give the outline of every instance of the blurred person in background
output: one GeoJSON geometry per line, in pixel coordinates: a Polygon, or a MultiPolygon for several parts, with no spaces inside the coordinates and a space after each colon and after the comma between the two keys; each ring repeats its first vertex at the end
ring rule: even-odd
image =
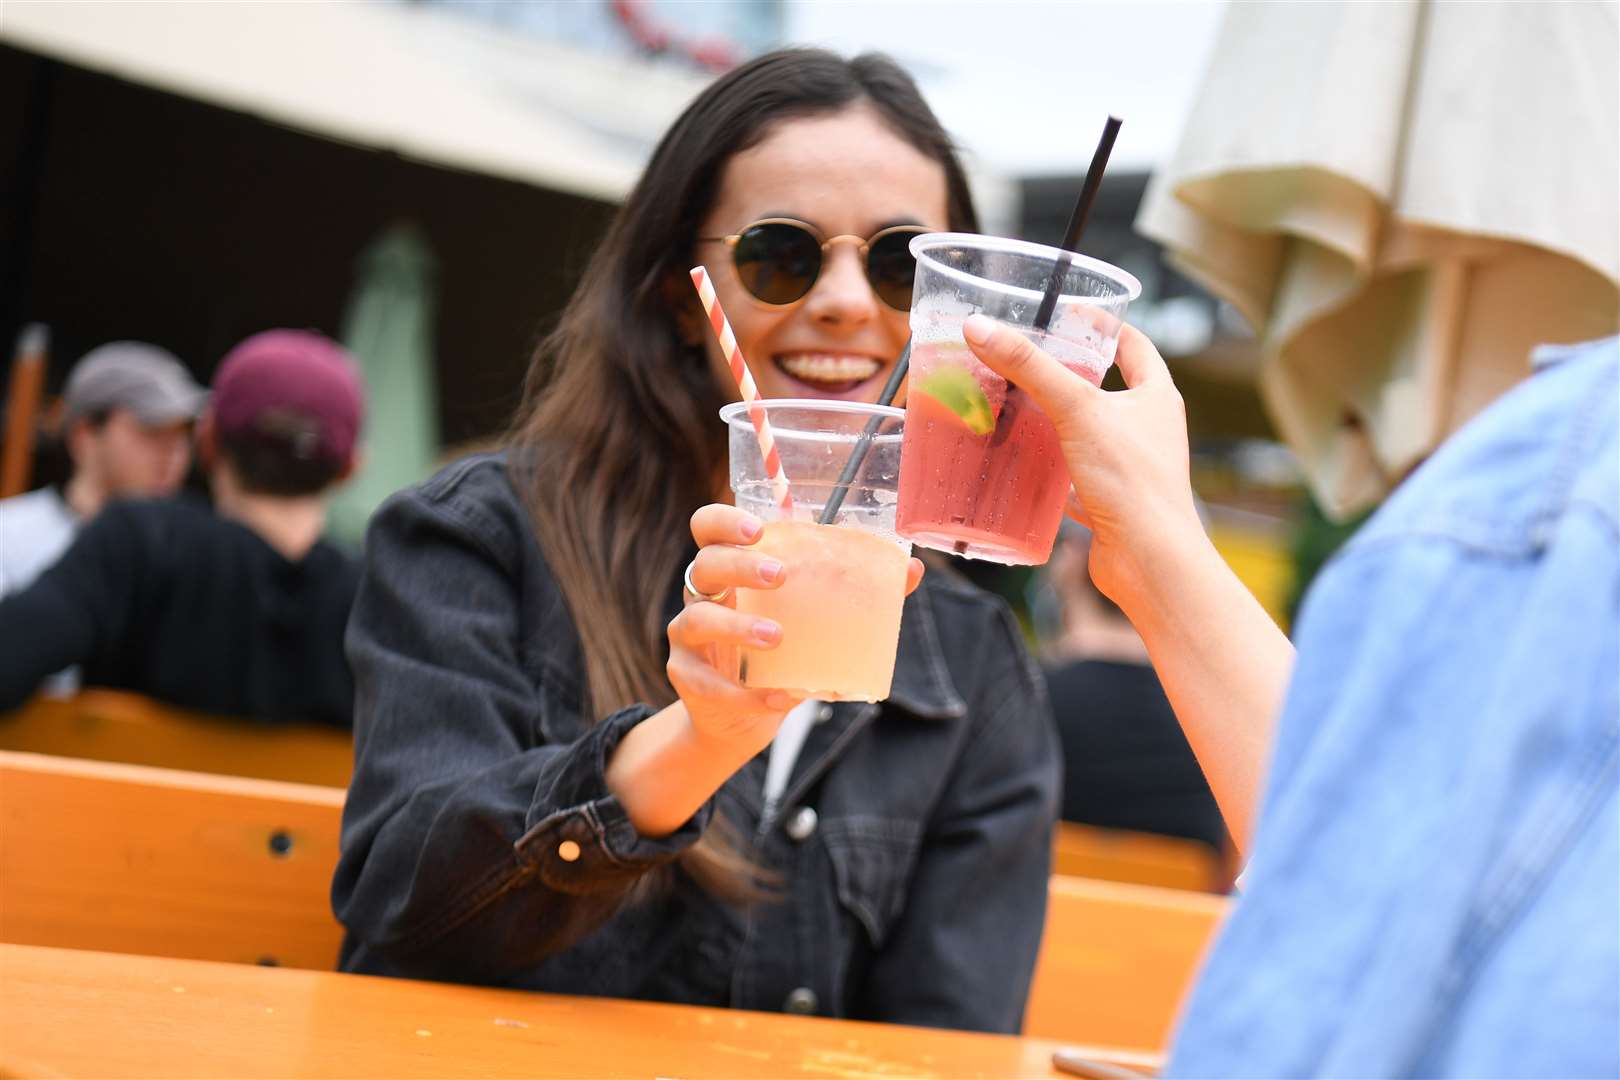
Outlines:
{"type": "Polygon", "coordinates": [[[1220,810],[1150,662],[1146,645],[1122,611],[1093,585],[1087,568],[1092,537],[1085,527],[1066,521],[1044,575],[1056,604],[1059,626],[1044,651],[1043,668],[1064,757],[1062,819],[1100,827],[1141,831],[1197,840],[1222,857],[1230,847],[1220,810]]]}
{"type": "Polygon", "coordinates": [[[183,499],[116,501],[108,504],[55,563],[30,586],[0,602],[0,712],[20,705],[49,673],[69,664],[81,665],[84,684],[136,691],[187,708],[272,722],[315,722],[348,727],[354,688],[342,651],[342,635],[358,580],[358,564],[321,539],[329,491],[352,471],[364,404],[357,370],[339,345],[315,333],[276,329],[248,338],[223,359],[198,426],[198,453],[211,485],[214,509],[183,499]]]}
{"type": "Polygon", "coordinates": [[[1128,389],[1105,393],[1066,370],[1019,334],[974,315],[963,334],[986,364],[1033,395],[1054,422],[1094,541],[1088,563],[1095,582],[1138,627],[1236,840],[1249,858],[1242,893],[1185,1005],[1167,1074],[1193,1076],[1620,1076],[1620,456],[1620,339],[1537,350],[1532,377],[1485,409],[1414,472],[1317,578],[1303,606],[1294,648],[1214,550],[1193,509],[1183,403],[1157,350],[1127,326],[1116,357],[1128,389]]]}
{"type": "Polygon", "coordinates": [[[774,646],[783,630],[735,611],[734,588],[773,589],[792,571],[750,551],[762,523],[727,504],[727,433],[716,412],[738,394],[687,272],[705,263],[764,397],[876,399],[905,342],[914,262],[906,245],[916,232],[977,226],[964,175],[946,135],[907,74],[880,55],[846,60],[821,50],[783,50],[738,67],[705,90],[667,132],[588,267],[560,325],[533,358],[528,397],[506,454],[472,457],[388,501],[372,520],[348,645],[357,680],[356,755],[332,900],[348,932],[340,965],[347,971],[1004,1032],[1018,1031],[1044,921],[1058,785],[1057,749],[1043,688],[1005,604],[913,559],[891,698],[881,704],[800,702],[781,692],[744,689],[713,660],[721,645],[774,646]]]}
{"type": "MultiPolygon", "coordinates": [[[[111,499],[166,497],[178,492],[191,463],[191,428],[206,395],[177,357],[154,345],[129,340],[104,344],[84,356],[73,368],[63,393],[62,440],[71,466],[67,481],[0,501],[0,597],[24,588],[64,553],[79,529],[111,499]]],[[[79,686],[79,671],[73,666],[53,673],[40,686],[51,695],[69,695],[79,686]]]]}
{"type": "Polygon", "coordinates": [[[154,345],[129,340],[104,344],[85,355],[72,370],[62,395],[62,437],[72,469],[66,482],[0,501],[0,596],[23,588],[65,551],[78,529],[114,498],[161,498],[178,492],[191,462],[191,426],[202,406],[206,394],[176,357],[154,345]]]}

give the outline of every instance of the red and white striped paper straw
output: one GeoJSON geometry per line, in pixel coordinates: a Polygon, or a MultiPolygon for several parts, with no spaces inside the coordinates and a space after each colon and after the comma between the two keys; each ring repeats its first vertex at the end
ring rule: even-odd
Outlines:
{"type": "Polygon", "coordinates": [[[785,518],[792,518],[793,501],[768,420],[756,385],[742,355],[734,334],[722,309],[705,268],[701,265],[691,269],[690,274],[751,418],[774,497],[785,518]]]}

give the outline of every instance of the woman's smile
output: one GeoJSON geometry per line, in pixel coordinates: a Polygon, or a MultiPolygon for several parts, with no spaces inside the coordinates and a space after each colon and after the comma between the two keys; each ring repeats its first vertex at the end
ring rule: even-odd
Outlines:
{"type": "Polygon", "coordinates": [[[868,354],[829,351],[794,351],[775,353],[770,360],[786,379],[803,386],[805,396],[867,398],[865,384],[875,380],[890,365],[868,354]]]}

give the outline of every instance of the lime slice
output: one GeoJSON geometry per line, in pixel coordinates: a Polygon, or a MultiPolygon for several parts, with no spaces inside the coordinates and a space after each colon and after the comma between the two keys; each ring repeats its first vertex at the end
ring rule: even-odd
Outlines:
{"type": "Polygon", "coordinates": [[[955,415],[975,434],[984,436],[995,429],[996,419],[983,389],[971,373],[961,368],[945,367],[931,372],[919,382],[917,389],[933,398],[955,415]]]}

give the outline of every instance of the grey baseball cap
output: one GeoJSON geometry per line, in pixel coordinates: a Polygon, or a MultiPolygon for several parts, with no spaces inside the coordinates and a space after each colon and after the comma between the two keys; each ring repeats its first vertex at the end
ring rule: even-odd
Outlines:
{"type": "Polygon", "coordinates": [[[174,355],[157,346],[132,340],[104,344],[86,354],[73,368],[63,393],[64,419],[70,423],[80,417],[119,408],[129,409],[143,425],[159,426],[196,418],[208,394],[174,355]]]}

